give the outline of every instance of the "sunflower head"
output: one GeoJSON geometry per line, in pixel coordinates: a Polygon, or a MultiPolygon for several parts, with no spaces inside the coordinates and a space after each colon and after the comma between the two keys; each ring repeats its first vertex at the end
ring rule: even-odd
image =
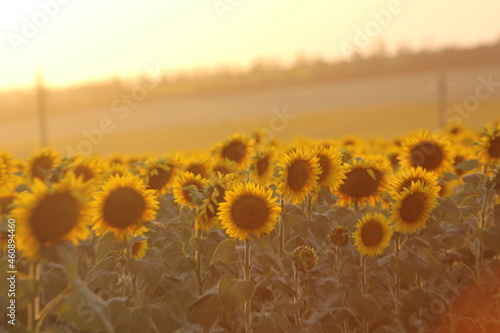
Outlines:
{"type": "Polygon", "coordinates": [[[58,184],[45,183],[35,178],[30,192],[26,191],[20,194],[14,202],[15,207],[11,212],[18,222],[18,247],[31,261],[40,258],[39,250],[44,245],[51,245],[61,240],[69,240],[75,244],[89,236],[89,210],[88,205],[90,193],[90,187],[70,171],[58,184]]]}
{"type": "Polygon", "coordinates": [[[483,163],[492,165],[496,164],[500,162],[500,128],[498,124],[494,124],[485,130],[480,140],[480,156],[483,163]]]}
{"type": "Polygon", "coordinates": [[[217,158],[228,159],[236,163],[237,167],[242,169],[246,169],[254,152],[254,140],[248,137],[241,134],[234,134],[228,138],[223,142],[217,145],[214,149],[214,153],[217,158]]]}
{"type": "Polygon", "coordinates": [[[393,229],[386,217],[380,213],[375,214],[367,213],[359,220],[356,226],[356,230],[353,234],[354,242],[357,249],[360,254],[366,256],[376,256],[382,254],[383,251],[390,243],[391,238],[393,234],[393,229]]]}
{"type": "Polygon", "coordinates": [[[202,154],[196,154],[188,157],[184,158],[183,163],[182,161],[184,171],[193,173],[195,175],[199,175],[203,178],[208,179],[212,171],[211,168],[211,163],[209,157],[202,154]]]}
{"type": "Polygon", "coordinates": [[[305,272],[312,270],[316,265],[319,259],[316,248],[314,248],[302,245],[298,247],[293,250],[292,254],[296,267],[305,272]]]}
{"type": "Polygon", "coordinates": [[[174,201],[180,205],[187,206],[193,208],[197,208],[200,203],[203,190],[207,182],[208,181],[200,176],[202,175],[195,175],[190,172],[184,172],[178,176],[173,185],[173,191],[174,201]]]}
{"type": "Polygon", "coordinates": [[[229,237],[236,238],[241,240],[250,238],[253,236],[258,238],[263,234],[268,234],[273,230],[278,219],[278,215],[281,210],[273,195],[272,190],[265,188],[261,185],[250,182],[246,183],[238,183],[230,190],[225,192],[225,202],[220,203],[218,215],[221,225],[226,231],[229,237]]]}
{"type": "Polygon", "coordinates": [[[441,189],[439,185],[438,178],[436,174],[428,171],[419,166],[415,168],[411,168],[404,170],[400,171],[397,175],[395,175],[391,182],[391,192],[393,196],[399,194],[405,189],[410,188],[411,184],[419,181],[434,191],[437,195],[441,189]]]}
{"type": "Polygon", "coordinates": [[[54,150],[50,148],[44,148],[39,152],[34,153],[28,160],[27,175],[30,180],[38,179],[42,181],[46,179],[48,174],[55,168],[60,161],[60,157],[58,153],[54,150]]]}
{"type": "Polygon", "coordinates": [[[211,227],[217,222],[217,215],[219,211],[219,204],[225,201],[224,197],[226,192],[232,186],[234,179],[234,174],[223,175],[219,173],[217,177],[212,178],[205,187],[203,193],[203,199],[195,220],[195,228],[198,230],[210,231],[211,227]]]}
{"type": "Polygon", "coordinates": [[[219,173],[223,175],[231,174],[235,174],[237,171],[237,165],[235,162],[225,158],[219,158],[214,162],[212,170],[212,176],[217,176],[218,172],[219,173]]]}
{"type": "Polygon", "coordinates": [[[345,176],[344,180],[335,193],[339,198],[337,203],[341,206],[351,206],[356,203],[360,205],[364,205],[368,204],[373,205],[380,200],[383,192],[388,188],[389,176],[391,172],[391,167],[389,162],[385,157],[377,156],[363,158],[355,158],[346,167],[345,176]]]}
{"type": "Polygon", "coordinates": [[[413,233],[425,227],[427,221],[433,208],[437,205],[437,195],[435,190],[426,185],[422,181],[412,182],[409,188],[405,188],[402,192],[394,197],[394,201],[391,206],[391,217],[394,222],[395,220],[395,229],[402,233],[413,233]]]}
{"type": "Polygon", "coordinates": [[[301,148],[292,149],[287,155],[285,155],[283,163],[279,164],[280,175],[278,179],[280,191],[284,197],[285,200],[289,200],[294,204],[298,204],[303,203],[307,196],[315,192],[319,189],[318,179],[321,171],[319,160],[314,151],[310,150],[305,150],[301,148]]]}
{"type": "Polygon", "coordinates": [[[345,227],[341,226],[336,226],[330,233],[330,239],[333,244],[338,247],[343,247],[348,244],[349,240],[349,236],[348,231],[345,227]]]}
{"type": "Polygon", "coordinates": [[[82,177],[84,182],[89,181],[98,181],[101,176],[103,171],[102,162],[94,157],[93,159],[80,157],[71,162],[66,168],[65,172],[71,171],[78,177],[82,177]]]}
{"type": "Polygon", "coordinates": [[[402,151],[399,157],[403,168],[408,168],[420,166],[426,170],[438,174],[449,169],[452,165],[454,157],[451,144],[448,140],[437,134],[432,134],[426,131],[422,131],[416,136],[407,138],[403,145],[402,151]]]}
{"type": "Polygon", "coordinates": [[[465,145],[461,144],[457,144],[454,148],[454,158],[453,165],[455,172],[455,174],[459,177],[461,177],[473,171],[474,170],[464,170],[459,167],[459,165],[463,162],[468,161],[475,158],[475,155],[470,146],[465,145]]]}
{"type": "Polygon", "coordinates": [[[131,175],[125,176],[111,176],[101,189],[94,195],[93,210],[93,214],[95,217],[95,223],[93,228],[98,236],[102,235],[108,231],[112,231],[117,239],[128,239],[131,234],[141,235],[147,230],[143,223],[154,219],[159,205],[154,190],[149,190],[139,177],[131,175]]]}
{"type": "Polygon", "coordinates": [[[145,181],[147,188],[156,191],[157,195],[162,195],[169,192],[175,178],[178,174],[180,169],[179,162],[174,158],[162,157],[147,160],[139,172],[145,181]]]}
{"type": "Polygon", "coordinates": [[[137,240],[132,244],[131,249],[131,256],[136,259],[140,259],[143,258],[148,248],[148,242],[145,238],[141,240],[137,240]]]}
{"type": "Polygon", "coordinates": [[[271,146],[267,146],[264,148],[259,149],[252,160],[251,170],[252,174],[252,179],[256,182],[266,185],[270,182],[274,173],[274,166],[271,162],[275,162],[276,158],[276,149],[271,146]]]}
{"type": "Polygon", "coordinates": [[[319,185],[329,188],[332,193],[343,183],[343,179],[345,179],[345,172],[342,161],[342,154],[336,149],[332,146],[325,146],[321,145],[316,147],[315,152],[316,156],[317,156],[320,168],[320,172],[318,180],[319,185]]]}

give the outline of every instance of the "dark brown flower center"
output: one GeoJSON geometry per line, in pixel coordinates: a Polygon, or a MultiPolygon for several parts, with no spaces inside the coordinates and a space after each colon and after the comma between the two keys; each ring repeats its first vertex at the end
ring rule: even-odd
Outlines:
{"type": "Polygon", "coordinates": [[[206,169],[202,164],[194,163],[196,164],[191,164],[190,166],[186,168],[186,171],[193,173],[195,175],[199,175],[203,178],[208,178],[208,174],[206,169]]]}
{"type": "Polygon", "coordinates": [[[403,220],[408,223],[413,223],[417,221],[422,218],[423,213],[425,209],[425,194],[417,192],[405,198],[402,203],[400,210],[400,214],[403,220]]]}
{"type": "Polygon", "coordinates": [[[149,172],[149,177],[148,188],[155,190],[161,190],[167,185],[171,178],[172,174],[172,168],[171,168],[167,171],[164,169],[160,167],[156,167],[149,172]],[[154,169],[155,170],[154,175],[150,175],[154,169]]]}
{"type": "Polygon", "coordinates": [[[238,141],[232,141],[224,147],[223,148],[221,153],[221,157],[224,158],[229,158],[227,159],[237,162],[235,163],[240,163],[243,159],[247,153],[247,149],[246,145],[242,142],[238,141]]]}
{"type": "Polygon", "coordinates": [[[80,217],[80,208],[77,199],[69,193],[63,193],[61,194],[54,194],[43,198],[33,210],[29,219],[29,223],[33,233],[39,242],[44,243],[51,243],[60,239],[69,233],[77,224],[80,217]]]}
{"type": "Polygon", "coordinates": [[[263,199],[252,196],[245,196],[236,200],[233,204],[231,210],[232,219],[236,225],[240,228],[249,230],[260,227],[262,225],[267,221],[269,213],[268,207],[263,199]]]}
{"type": "Polygon", "coordinates": [[[377,246],[382,241],[384,233],[383,226],[378,221],[374,220],[368,220],[361,228],[361,238],[363,245],[370,247],[377,246]]]}
{"type": "Polygon", "coordinates": [[[269,160],[267,156],[264,157],[259,159],[256,163],[256,167],[258,176],[262,176],[265,174],[269,167],[269,160]]]}
{"type": "Polygon", "coordinates": [[[373,178],[369,173],[367,169],[363,168],[354,168],[346,174],[346,178],[340,188],[341,192],[351,197],[356,198],[361,198],[368,197],[377,193],[377,191],[380,185],[382,175],[380,171],[375,169],[371,169],[376,178],[373,178]]]}
{"type": "Polygon", "coordinates": [[[44,171],[48,171],[52,170],[54,161],[53,160],[53,159],[48,156],[40,156],[34,160],[31,170],[33,177],[33,178],[37,178],[43,180],[46,178],[44,174],[44,171]]]}
{"type": "Polygon", "coordinates": [[[320,154],[318,154],[319,163],[321,170],[319,177],[318,182],[321,183],[329,176],[330,172],[330,162],[328,158],[324,155],[320,154]]]}
{"type": "Polygon", "coordinates": [[[500,136],[499,136],[491,140],[490,141],[490,146],[488,149],[488,153],[491,157],[496,158],[500,158],[500,136]]]}
{"type": "Polygon", "coordinates": [[[311,167],[307,160],[298,159],[300,160],[293,161],[288,170],[288,176],[287,183],[290,188],[295,191],[302,190],[310,181],[312,177],[311,172],[311,167]]]}
{"type": "Polygon", "coordinates": [[[84,182],[94,178],[94,173],[88,167],[80,165],[81,166],[77,166],[74,170],[75,176],[80,177],[78,176],[82,176],[84,182]]]}
{"type": "Polygon", "coordinates": [[[435,170],[441,166],[443,162],[443,153],[440,147],[434,142],[428,141],[424,141],[412,149],[410,153],[410,157],[411,165],[414,167],[420,166],[427,170],[431,171],[435,170]]]}
{"type": "Polygon", "coordinates": [[[106,222],[113,227],[122,229],[134,224],[137,224],[145,210],[146,204],[143,198],[136,190],[129,188],[119,188],[109,194],[109,196],[105,199],[103,207],[103,215],[106,222]]]}

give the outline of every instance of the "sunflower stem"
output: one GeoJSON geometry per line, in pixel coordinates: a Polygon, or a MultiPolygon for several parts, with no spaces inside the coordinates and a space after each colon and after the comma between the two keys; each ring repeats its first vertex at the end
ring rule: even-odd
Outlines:
{"type": "Polygon", "coordinates": [[[359,210],[359,204],[357,200],[355,200],[354,203],[354,212],[358,212],[359,210]]]}
{"type": "MultiPolygon", "coordinates": [[[[395,302],[395,312],[398,316],[400,313],[400,308],[399,304],[400,300],[400,289],[401,281],[398,272],[394,272],[395,276],[394,288],[396,301],[395,302]]],[[[398,263],[398,268],[399,266],[400,259],[401,241],[400,236],[397,232],[394,239],[394,254],[396,258],[398,263]]]]}
{"type": "MultiPolygon", "coordinates": [[[[198,289],[198,293],[200,296],[203,295],[203,285],[204,281],[202,277],[202,255],[198,249],[195,250],[196,271],[197,285],[198,289]]],[[[200,230],[196,230],[196,238],[201,239],[202,237],[201,232],[200,230]]]]}
{"type": "Polygon", "coordinates": [[[285,228],[283,216],[283,209],[285,205],[283,199],[281,195],[278,195],[279,199],[279,203],[280,205],[281,211],[278,216],[278,225],[279,223],[278,230],[278,239],[279,247],[278,251],[279,253],[279,257],[282,258],[284,257],[285,239],[285,228]]]}
{"type": "MultiPolygon", "coordinates": [[[[361,266],[362,270],[361,275],[362,273],[361,284],[361,290],[364,296],[365,295],[367,294],[367,285],[366,266],[366,258],[365,256],[361,254],[361,266]]],[[[368,333],[369,332],[368,327],[369,329],[368,323],[365,318],[362,318],[363,331],[364,333],[368,333]]]]}
{"type": "MultiPolygon", "coordinates": [[[[246,238],[245,241],[244,267],[244,280],[247,281],[251,281],[251,259],[250,257],[251,253],[250,249],[251,246],[250,239],[246,238]]],[[[252,331],[251,328],[251,296],[245,303],[245,331],[246,333],[250,333],[252,331]]]]}
{"type": "MultiPolygon", "coordinates": [[[[129,276],[132,289],[132,295],[135,308],[136,307],[141,307],[142,305],[138,290],[136,283],[136,279],[134,274],[132,274],[129,270],[128,274],[129,276]]],[[[131,260],[132,258],[132,253],[133,237],[130,237],[129,241],[127,243],[127,261],[131,260]]]]}

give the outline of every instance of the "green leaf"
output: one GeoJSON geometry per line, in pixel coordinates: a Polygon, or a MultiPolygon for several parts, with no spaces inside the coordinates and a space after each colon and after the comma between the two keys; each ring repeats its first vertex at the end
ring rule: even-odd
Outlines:
{"type": "Polygon", "coordinates": [[[190,305],[188,309],[187,318],[190,322],[198,323],[202,325],[207,330],[223,315],[223,308],[218,296],[215,292],[205,295],[190,305]]]}
{"type": "Polygon", "coordinates": [[[114,256],[109,256],[97,263],[88,273],[85,280],[89,288],[94,289],[109,289],[111,283],[113,283],[119,280],[118,272],[117,272],[116,268],[118,264],[118,257],[114,256]]]}
{"type": "Polygon", "coordinates": [[[150,311],[149,306],[144,306],[139,308],[126,308],[121,314],[118,320],[116,327],[116,332],[125,333],[131,333],[142,332],[147,333],[151,331],[152,324],[150,320],[150,311]]]}
{"type": "Polygon", "coordinates": [[[308,225],[307,218],[303,215],[296,214],[288,215],[289,214],[285,215],[285,221],[286,225],[287,225],[298,234],[304,238],[307,238],[307,233],[308,225]]]}
{"type": "Polygon", "coordinates": [[[410,263],[404,260],[400,259],[396,257],[392,257],[390,261],[390,263],[391,267],[396,274],[404,281],[408,283],[412,283],[414,280],[416,274],[416,270],[414,266],[410,263]]]}
{"type": "Polygon", "coordinates": [[[219,244],[216,249],[213,255],[210,265],[212,265],[220,261],[224,263],[230,264],[238,261],[239,257],[238,253],[236,249],[236,241],[233,239],[226,239],[219,244]]]}
{"type": "Polygon", "coordinates": [[[103,258],[110,253],[120,251],[124,249],[126,245],[124,242],[120,242],[115,238],[113,233],[109,232],[100,237],[98,241],[96,247],[96,260],[99,261],[103,258]]]}
{"type": "Polygon", "coordinates": [[[500,253],[500,226],[495,226],[486,229],[482,229],[478,228],[474,232],[475,237],[484,245],[497,253],[500,253]]]}
{"type": "Polygon", "coordinates": [[[227,275],[225,275],[220,278],[218,285],[219,287],[219,298],[221,302],[226,309],[230,311],[235,311],[236,307],[244,303],[249,300],[252,296],[255,288],[255,283],[251,281],[247,281],[233,278],[227,275]]]}
{"type": "Polygon", "coordinates": [[[360,316],[368,320],[368,321],[372,321],[375,319],[379,309],[377,305],[373,299],[370,295],[364,295],[361,291],[357,289],[353,289],[349,294],[349,304],[354,311],[360,316]]]}
{"type": "Polygon", "coordinates": [[[165,268],[163,262],[158,258],[157,258],[150,254],[155,251],[148,250],[146,256],[141,260],[137,260],[133,258],[129,259],[127,263],[127,268],[135,275],[139,276],[144,279],[148,288],[149,292],[154,292],[156,288],[157,288],[163,274],[165,268]]]}
{"type": "Polygon", "coordinates": [[[76,292],[70,292],[55,306],[54,312],[58,317],[72,324],[80,329],[94,331],[105,331],[111,328],[109,321],[105,322],[102,319],[102,313],[107,311],[105,307],[96,303],[91,299],[84,298],[83,296],[76,292]]]}
{"type": "Polygon", "coordinates": [[[456,169],[460,169],[466,171],[470,171],[478,167],[478,160],[476,159],[470,159],[472,160],[467,160],[462,162],[455,166],[456,169]]]}

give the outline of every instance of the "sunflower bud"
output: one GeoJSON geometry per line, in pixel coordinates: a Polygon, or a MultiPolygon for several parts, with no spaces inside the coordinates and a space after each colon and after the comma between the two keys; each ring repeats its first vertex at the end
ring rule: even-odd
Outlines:
{"type": "Polygon", "coordinates": [[[304,271],[311,270],[317,263],[319,258],[318,257],[316,249],[306,246],[298,246],[292,253],[296,266],[304,271]]]}
{"type": "Polygon", "coordinates": [[[336,226],[330,233],[330,239],[334,245],[338,247],[342,247],[346,245],[349,241],[349,237],[348,232],[346,228],[342,226],[336,226]]]}

